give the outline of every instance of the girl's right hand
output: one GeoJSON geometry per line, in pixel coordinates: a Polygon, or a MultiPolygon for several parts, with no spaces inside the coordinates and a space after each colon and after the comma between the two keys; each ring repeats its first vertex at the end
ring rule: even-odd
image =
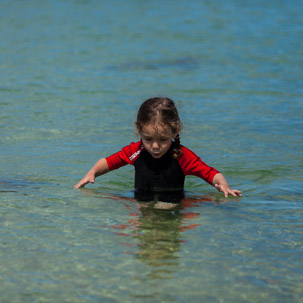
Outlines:
{"type": "Polygon", "coordinates": [[[109,168],[107,162],[108,161],[104,158],[101,159],[96,162],[96,163],[88,172],[74,187],[74,188],[78,188],[83,187],[87,184],[90,183],[95,183],[95,178],[109,172],[109,168]]]}
{"type": "Polygon", "coordinates": [[[90,183],[94,184],[95,182],[95,175],[93,174],[89,174],[89,173],[79,181],[79,182],[73,187],[77,189],[78,188],[83,187],[87,184],[90,183]]]}

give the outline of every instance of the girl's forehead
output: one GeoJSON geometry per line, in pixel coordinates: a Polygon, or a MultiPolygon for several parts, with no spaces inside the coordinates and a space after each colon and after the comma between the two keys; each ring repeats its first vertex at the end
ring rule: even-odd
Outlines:
{"type": "Polygon", "coordinates": [[[156,124],[150,123],[152,124],[147,124],[143,126],[141,134],[152,135],[172,135],[171,127],[157,123],[156,124]]]}

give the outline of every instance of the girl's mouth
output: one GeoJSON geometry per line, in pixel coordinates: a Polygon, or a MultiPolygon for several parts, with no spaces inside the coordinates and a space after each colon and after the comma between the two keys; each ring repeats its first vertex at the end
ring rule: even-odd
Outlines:
{"type": "Polygon", "coordinates": [[[152,155],[156,157],[160,155],[160,152],[152,152],[152,155]]]}

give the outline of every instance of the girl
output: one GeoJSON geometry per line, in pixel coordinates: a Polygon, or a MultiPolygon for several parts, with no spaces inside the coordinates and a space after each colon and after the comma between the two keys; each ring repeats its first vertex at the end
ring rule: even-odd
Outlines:
{"type": "Polygon", "coordinates": [[[147,192],[160,192],[183,191],[185,176],[190,175],[198,176],[213,186],[219,191],[224,193],[225,197],[229,195],[236,196],[241,196],[241,191],[230,188],[222,173],[204,163],[201,159],[190,150],[180,144],[180,139],[179,134],[182,128],[182,124],[179,117],[177,109],[173,101],[168,98],[157,97],[146,100],[140,107],[137,115],[136,128],[141,138],[140,142],[132,143],[125,147],[120,151],[106,158],[100,159],[79,182],[73,187],[78,188],[85,186],[88,183],[95,183],[95,178],[112,170],[117,169],[127,164],[135,165],[135,188],[136,192],[140,191],[147,192]]]}

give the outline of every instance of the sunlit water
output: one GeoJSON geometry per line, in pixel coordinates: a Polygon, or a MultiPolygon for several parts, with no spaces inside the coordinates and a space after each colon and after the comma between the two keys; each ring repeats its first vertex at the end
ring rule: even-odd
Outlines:
{"type": "Polygon", "coordinates": [[[302,1],[84,1],[0,1],[0,216],[0,302],[303,302],[303,200],[302,177],[303,63],[302,42],[303,32],[302,1]],[[156,95],[169,96],[177,102],[184,126],[180,141],[201,156],[204,161],[222,171],[233,188],[241,189],[244,197],[225,199],[209,185],[194,177],[186,178],[186,196],[182,204],[172,205],[161,201],[157,203],[140,203],[133,199],[133,167],[125,167],[97,179],[97,183],[79,191],[72,188],[98,158],[109,155],[137,138],[133,126],[137,108],[144,99],[156,95]]]}

